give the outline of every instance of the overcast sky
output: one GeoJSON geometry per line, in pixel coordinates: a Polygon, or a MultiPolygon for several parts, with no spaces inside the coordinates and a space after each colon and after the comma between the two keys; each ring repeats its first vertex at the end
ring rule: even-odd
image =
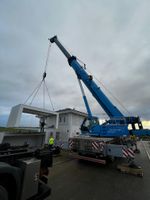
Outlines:
{"type": "MultiPolygon", "coordinates": [[[[1,0],[0,3],[0,124],[7,120],[11,107],[24,102],[34,89],[40,83],[46,60],[46,56],[49,43],[48,38],[57,35],[59,39],[70,52],[87,64],[87,69],[100,80],[111,93],[116,97],[132,115],[139,115],[144,119],[150,120],[150,23],[150,0],[93,0],[95,1],[87,0],[26,0],[1,0]]],[[[85,110],[78,83],[75,74],[68,64],[66,59],[62,53],[55,44],[52,44],[47,69],[47,75],[46,80],[55,110],[70,107],[78,110],[85,111],[85,110]]],[[[104,116],[104,112],[99,106],[89,92],[85,90],[93,113],[99,116],[104,116]]],[[[33,105],[43,107],[42,88],[33,102],[33,105]]],[[[106,92],[100,84],[100,86],[111,99],[116,106],[126,115],[128,115],[115,99],[111,98],[107,90],[106,92]]],[[[46,100],[46,107],[51,110],[52,108],[47,97],[46,100]]]]}

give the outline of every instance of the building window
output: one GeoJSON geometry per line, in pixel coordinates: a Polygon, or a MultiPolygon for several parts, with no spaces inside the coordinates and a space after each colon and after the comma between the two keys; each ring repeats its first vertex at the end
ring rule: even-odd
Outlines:
{"type": "Polygon", "coordinates": [[[64,116],[64,124],[66,120],[66,119],[64,116]]]}
{"type": "Polygon", "coordinates": [[[63,121],[62,120],[61,116],[60,118],[59,116],[59,122],[63,121]]]}
{"type": "Polygon", "coordinates": [[[56,132],[56,140],[59,140],[60,138],[60,132],[56,132]]]}

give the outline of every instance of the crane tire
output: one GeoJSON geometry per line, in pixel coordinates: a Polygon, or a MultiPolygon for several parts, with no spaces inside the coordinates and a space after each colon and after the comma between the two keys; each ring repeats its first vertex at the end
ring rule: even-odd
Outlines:
{"type": "Polygon", "coordinates": [[[0,200],[8,200],[8,193],[6,189],[1,185],[0,186],[0,200]]]}

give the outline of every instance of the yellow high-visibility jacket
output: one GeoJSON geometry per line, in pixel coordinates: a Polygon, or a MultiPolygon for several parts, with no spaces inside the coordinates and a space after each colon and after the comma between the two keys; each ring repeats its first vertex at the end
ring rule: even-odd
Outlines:
{"type": "Polygon", "coordinates": [[[54,138],[52,137],[50,137],[49,141],[49,145],[53,145],[54,143],[54,138]]]}

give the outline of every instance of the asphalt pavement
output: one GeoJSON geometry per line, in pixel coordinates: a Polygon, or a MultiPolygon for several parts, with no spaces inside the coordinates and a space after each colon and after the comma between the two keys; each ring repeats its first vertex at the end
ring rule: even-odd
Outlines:
{"type": "Polygon", "coordinates": [[[71,159],[68,155],[68,153],[62,153],[62,155],[58,157],[54,158],[54,163],[53,167],[50,171],[49,180],[49,184],[52,189],[52,193],[48,200],[98,200],[102,199],[107,200],[150,200],[150,161],[147,152],[150,154],[150,142],[139,142],[138,146],[141,152],[136,155],[136,162],[144,169],[144,174],[143,178],[127,174],[122,174],[121,172],[117,171],[113,164],[106,165],[102,165],[88,162],[82,162],[75,159],[71,159]]]}

